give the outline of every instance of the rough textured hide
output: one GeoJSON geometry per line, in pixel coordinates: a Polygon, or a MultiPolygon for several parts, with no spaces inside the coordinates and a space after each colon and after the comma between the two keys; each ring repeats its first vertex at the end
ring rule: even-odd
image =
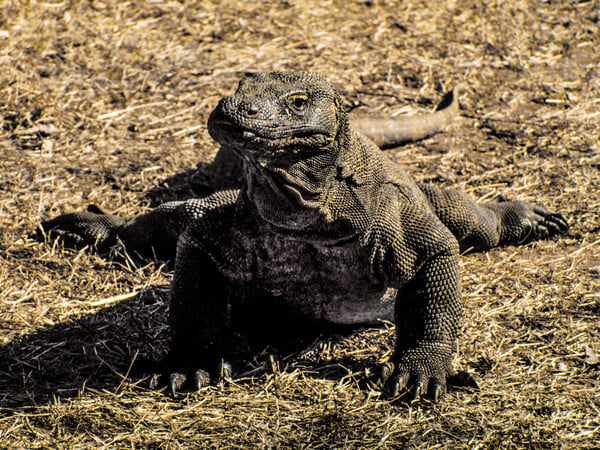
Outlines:
{"type": "Polygon", "coordinates": [[[435,400],[445,392],[447,379],[456,375],[452,367],[461,311],[458,266],[459,251],[484,250],[500,245],[524,242],[560,233],[569,228],[565,219],[536,205],[515,201],[475,203],[462,193],[415,183],[402,169],[388,159],[374,143],[351,127],[338,94],[323,77],[310,73],[273,73],[251,75],[242,79],[235,94],[222,99],[209,118],[208,129],[213,138],[242,161],[242,190],[221,191],[202,199],[168,203],[144,215],[125,221],[98,211],[60,217],[44,224],[46,229],[58,228],[69,234],[83,234],[95,223],[105,236],[117,236],[127,249],[147,254],[168,251],[178,239],[170,314],[172,333],[171,353],[166,361],[171,391],[175,394],[187,380],[193,380],[198,388],[232,370],[228,361],[235,358],[232,316],[238,309],[282,311],[282,317],[327,324],[372,324],[383,318],[395,320],[397,333],[396,352],[377,384],[386,384],[396,393],[408,386],[415,398],[426,392],[435,400]]]}

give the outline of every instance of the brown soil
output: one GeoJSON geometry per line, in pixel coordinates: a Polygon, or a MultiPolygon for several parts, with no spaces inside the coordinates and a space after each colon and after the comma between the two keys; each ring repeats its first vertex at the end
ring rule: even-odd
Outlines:
{"type": "Polygon", "coordinates": [[[0,448],[114,448],[251,447],[596,448],[600,445],[600,175],[600,4],[596,1],[445,1],[231,0],[204,2],[154,0],[147,2],[88,1],[0,2],[0,448]],[[567,236],[522,247],[509,247],[463,257],[462,274],[465,311],[456,366],[474,372],[482,383],[479,392],[451,391],[441,404],[396,404],[363,386],[361,374],[375,361],[389,354],[391,330],[367,330],[351,336],[320,340],[277,364],[266,349],[244,378],[175,400],[145,388],[147,382],[127,374],[134,358],[164,356],[168,329],[165,318],[170,272],[158,265],[107,261],[87,251],[76,252],[31,239],[40,218],[80,209],[92,203],[122,215],[135,215],[173,192],[163,181],[212,158],[217,148],[206,133],[205,120],[219,98],[232,91],[243,72],[305,69],[322,73],[343,93],[349,108],[392,114],[429,110],[448,86],[464,82],[461,116],[447,132],[389,153],[418,179],[463,189],[479,199],[500,196],[537,201],[568,216],[572,228],[567,236]]]}

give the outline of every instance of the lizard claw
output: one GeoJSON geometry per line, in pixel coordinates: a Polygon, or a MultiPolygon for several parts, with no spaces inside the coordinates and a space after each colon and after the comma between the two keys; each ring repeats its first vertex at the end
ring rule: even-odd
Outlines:
{"type": "Polygon", "coordinates": [[[196,388],[199,391],[204,388],[210,385],[211,378],[209,373],[203,369],[199,369],[195,371],[194,376],[196,388]]]}
{"type": "Polygon", "coordinates": [[[172,398],[177,399],[179,395],[178,394],[181,389],[185,384],[187,380],[187,376],[182,373],[174,372],[169,377],[169,390],[171,394],[172,398]]]}
{"type": "Polygon", "coordinates": [[[446,385],[440,381],[438,380],[434,380],[431,385],[430,391],[431,393],[431,397],[433,402],[438,402],[445,395],[446,389],[446,385]]]}

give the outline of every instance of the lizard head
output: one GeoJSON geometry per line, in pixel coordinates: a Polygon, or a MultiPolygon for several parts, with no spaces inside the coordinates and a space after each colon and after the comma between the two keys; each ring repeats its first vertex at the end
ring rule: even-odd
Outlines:
{"type": "Polygon", "coordinates": [[[250,74],[240,81],[237,91],[231,96],[223,98],[212,113],[208,121],[208,132],[217,142],[234,150],[245,160],[255,164],[281,166],[285,166],[317,154],[329,152],[337,136],[340,125],[347,122],[339,95],[324,78],[314,73],[275,72],[263,74],[250,74]]]}

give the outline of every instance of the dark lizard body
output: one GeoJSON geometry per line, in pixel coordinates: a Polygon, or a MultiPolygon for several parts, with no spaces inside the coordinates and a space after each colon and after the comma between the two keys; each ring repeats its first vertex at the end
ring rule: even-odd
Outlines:
{"type": "Polygon", "coordinates": [[[127,221],[95,211],[64,217],[49,224],[60,227],[75,220],[85,224],[102,223],[112,237],[118,236],[129,249],[143,251],[150,238],[156,252],[162,251],[161,244],[178,238],[170,313],[172,341],[166,364],[173,393],[188,379],[194,379],[199,388],[221,373],[234,352],[232,318],[239,309],[278,309],[293,317],[335,324],[372,324],[383,318],[396,322],[396,350],[379,383],[389,379],[394,392],[411,385],[414,398],[426,391],[435,399],[444,392],[447,378],[455,374],[452,363],[461,312],[457,257],[462,249],[484,250],[502,244],[520,243],[566,231],[568,226],[563,217],[531,204],[519,201],[476,204],[461,192],[416,183],[369,139],[352,129],[337,93],[322,77],[306,73],[274,73],[244,78],[235,94],[222,100],[209,119],[210,136],[243,159],[243,185],[241,190],[220,191],[206,198],[166,204],[142,216],[127,221]]]}

